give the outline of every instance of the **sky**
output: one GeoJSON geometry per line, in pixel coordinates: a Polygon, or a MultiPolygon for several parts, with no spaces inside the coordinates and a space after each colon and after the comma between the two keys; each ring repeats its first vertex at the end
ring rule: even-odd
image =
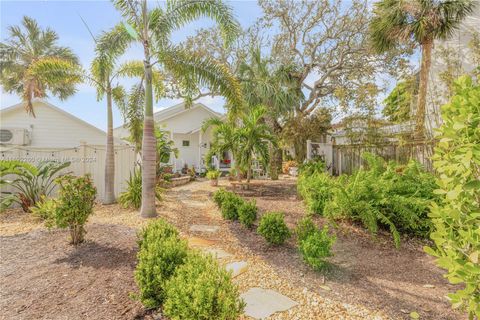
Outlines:
{"type": "MultiPolygon", "coordinates": [[[[66,0],[48,1],[10,1],[0,0],[0,39],[4,40],[8,37],[7,28],[11,25],[19,25],[24,15],[36,19],[42,28],[49,27],[57,32],[59,36],[58,45],[70,47],[78,56],[83,66],[88,68],[94,56],[94,41],[80,18],[83,18],[94,35],[98,35],[103,31],[108,30],[121,20],[121,16],[115,9],[110,1],[91,0],[87,1],[70,1],[66,0]]],[[[103,130],[106,130],[106,101],[97,101],[95,88],[87,84],[80,84],[78,88],[78,93],[63,102],[53,96],[48,98],[49,102],[103,130]]],[[[237,19],[243,27],[247,27],[254,23],[257,18],[261,16],[262,12],[255,1],[248,1],[229,1],[237,19]]],[[[173,42],[180,42],[200,28],[206,28],[214,26],[213,21],[206,19],[202,19],[186,26],[182,29],[173,34],[173,42]]],[[[224,112],[223,106],[224,102],[220,97],[205,97],[198,100],[218,112],[224,112]]],[[[22,101],[15,95],[5,93],[2,89],[0,100],[0,108],[5,108],[22,101]]],[[[141,49],[137,47],[129,50],[123,60],[141,59],[142,55],[141,49]]],[[[158,110],[181,102],[181,100],[164,99],[155,104],[155,109],[158,110]]],[[[114,126],[120,126],[124,121],[119,111],[114,109],[114,126]]],[[[150,7],[158,5],[162,1],[150,1],[150,7]]]]}

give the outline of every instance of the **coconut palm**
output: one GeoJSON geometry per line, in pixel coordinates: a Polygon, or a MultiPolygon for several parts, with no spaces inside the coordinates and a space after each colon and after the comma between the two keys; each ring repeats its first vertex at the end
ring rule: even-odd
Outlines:
{"type": "Polygon", "coordinates": [[[24,16],[22,22],[22,26],[8,26],[9,37],[6,41],[0,43],[0,82],[6,92],[14,93],[21,97],[24,102],[27,113],[35,116],[32,102],[34,98],[46,97],[48,92],[63,100],[74,94],[76,90],[74,86],[82,80],[77,56],[68,48],[57,45],[58,37],[57,33],[49,28],[42,30],[34,19],[24,16]]]}
{"type": "Polygon", "coordinates": [[[173,31],[201,17],[209,17],[217,22],[227,43],[231,42],[238,32],[239,27],[232,15],[231,9],[220,1],[214,0],[167,0],[165,7],[158,7],[150,10],[147,5],[147,1],[121,0],[115,0],[114,5],[123,16],[124,22],[118,25],[100,39],[98,45],[102,51],[114,50],[122,54],[131,44],[136,43],[142,46],[144,54],[143,58],[145,103],[142,149],[142,199],[141,216],[146,217],[156,216],[155,200],[156,166],[156,158],[153,111],[152,77],[152,68],[156,64],[165,72],[167,72],[180,81],[188,92],[194,92],[194,85],[209,86],[221,93],[233,104],[242,104],[240,89],[234,77],[230,75],[227,68],[206,57],[201,57],[174,44],[169,40],[173,31]]]}
{"type": "MultiPolygon", "coordinates": [[[[299,104],[303,98],[303,92],[298,89],[297,80],[291,75],[295,72],[293,66],[275,66],[272,60],[261,56],[260,48],[256,48],[250,51],[248,60],[241,63],[239,69],[239,76],[242,81],[242,91],[244,94],[246,102],[251,106],[264,105],[266,108],[266,121],[277,137],[281,134],[282,128],[279,122],[293,112],[295,106],[299,104]]],[[[281,163],[281,151],[270,145],[270,162],[269,166],[270,170],[270,177],[273,179],[278,179],[278,173],[281,163]]]]}
{"type": "Polygon", "coordinates": [[[376,3],[374,9],[374,16],[370,24],[372,44],[378,52],[384,52],[392,49],[400,43],[412,42],[421,47],[422,53],[420,72],[420,79],[417,103],[415,136],[419,139],[424,138],[424,129],[427,86],[427,78],[430,70],[432,49],[434,40],[439,39],[447,39],[456,30],[463,19],[472,12],[475,4],[473,0],[438,1],[434,0],[383,0],[376,3]]]}

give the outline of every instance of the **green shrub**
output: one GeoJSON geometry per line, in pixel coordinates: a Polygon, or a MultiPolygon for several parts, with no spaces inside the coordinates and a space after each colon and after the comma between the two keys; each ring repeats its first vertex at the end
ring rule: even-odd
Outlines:
{"type": "Polygon", "coordinates": [[[256,219],[257,215],[257,211],[256,202],[257,201],[253,200],[249,202],[243,202],[237,209],[240,223],[241,223],[248,228],[250,228],[253,224],[256,219]]]}
{"type": "Polygon", "coordinates": [[[418,162],[412,161],[405,166],[399,166],[393,163],[386,164],[382,158],[364,152],[363,157],[367,162],[367,168],[359,170],[350,177],[340,177],[335,185],[334,192],[324,208],[324,214],[333,219],[346,218],[361,222],[374,236],[380,228],[388,228],[392,234],[396,246],[400,246],[400,233],[422,236],[428,236],[431,226],[431,222],[427,215],[430,204],[439,198],[434,194],[435,180],[433,175],[425,171],[418,162]]]}
{"type": "Polygon", "coordinates": [[[336,239],[328,234],[328,227],[326,226],[321,230],[317,229],[307,235],[305,239],[301,240],[299,246],[299,250],[302,256],[303,260],[315,270],[321,270],[326,265],[325,258],[331,256],[331,246],[335,243],[336,239]]]}
{"type": "Polygon", "coordinates": [[[55,213],[55,211],[57,207],[57,203],[54,198],[50,198],[42,197],[36,204],[35,206],[31,208],[32,214],[40,219],[48,221],[49,220],[54,219],[55,213]]]}
{"type": "Polygon", "coordinates": [[[178,232],[173,226],[161,219],[149,224],[139,235],[139,241],[140,249],[137,255],[138,263],[135,272],[135,279],[140,291],[139,297],[141,302],[148,308],[158,307],[165,301],[166,295],[165,293],[167,281],[173,276],[177,267],[183,264],[188,252],[188,247],[186,241],[179,239],[178,232]]]}
{"type": "Polygon", "coordinates": [[[434,227],[431,238],[435,243],[435,248],[424,248],[428,253],[436,257],[437,265],[447,270],[446,277],[452,284],[462,284],[462,288],[448,295],[453,307],[466,310],[470,319],[480,318],[480,169],[480,85],[474,85],[469,77],[461,77],[455,84],[456,93],[451,99],[449,103],[442,107],[443,124],[439,131],[440,135],[433,159],[435,168],[439,174],[437,181],[439,189],[434,191],[442,196],[442,202],[438,204],[433,203],[430,214],[434,227]]]}
{"type": "Polygon", "coordinates": [[[300,242],[304,240],[310,235],[316,231],[317,231],[317,228],[310,217],[304,217],[299,221],[295,230],[295,233],[297,237],[297,241],[300,245],[300,242]]]}
{"type": "MultiPolygon", "coordinates": [[[[118,202],[125,208],[131,208],[138,209],[141,207],[142,197],[142,174],[141,169],[135,168],[132,175],[131,173],[127,182],[127,190],[119,195],[118,202]]],[[[155,191],[156,199],[161,202],[162,196],[163,189],[157,186],[155,191]]]]}
{"type": "Polygon", "coordinates": [[[322,172],[317,172],[308,175],[303,173],[299,176],[297,183],[297,189],[299,194],[304,200],[306,205],[309,212],[318,214],[323,215],[324,211],[325,204],[330,200],[333,194],[334,183],[334,179],[330,177],[328,173],[322,172]]]}
{"type": "Polygon", "coordinates": [[[9,207],[14,203],[20,204],[24,212],[31,212],[30,208],[35,205],[43,197],[49,196],[55,187],[54,178],[59,176],[59,172],[69,166],[71,162],[66,162],[62,163],[54,161],[47,161],[41,162],[36,166],[25,162],[14,160],[0,160],[0,185],[8,185],[14,190],[12,194],[0,193],[0,212],[9,207]]]}
{"type": "Polygon", "coordinates": [[[183,265],[179,267],[171,279],[166,286],[166,298],[163,309],[164,313],[169,319],[176,320],[233,320],[238,318],[242,314],[244,307],[244,302],[240,299],[238,288],[231,282],[231,274],[223,268],[210,256],[203,256],[197,253],[192,253],[188,257],[183,265]]]}
{"type": "Polygon", "coordinates": [[[220,171],[216,170],[209,170],[206,175],[206,177],[210,180],[214,180],[218,179],[220,175],[220,171]]]}
{"type": "Polygon", "coordinates": [[[221,211],[223,218],[230,220],[238,220],[238,209],[243,205],[244,201],[243,199],[239,197],[234,194],[230,193],[222,202],[221,211]]]}
{"type": "Polygon", "coordinates": [[[236,194],[234,194],[224,189],[219,189],[213,193],[213,200],[218,207],[219,208],[221,208],[224,200],[228,197],[229,197],[236,194]]]}
{"type": "Polygon", "coordinates": [[[309,176],[315,174],[324,173],[326,170],[326,166],[324,162],[320,160],[311,160],[304,163],[299,166],[299,174],[302,175],[309,176]]]}
{"type": "Polygon", "coordinates": [[[56,207],[52,217],[53,221],[47,221],[48,227],[54,225],[60,228],[68,228],[70,231],[71,243],[75,245],[83,242],[85,231],[84,226],[88,218],[93,211],[93,207],[96,194],[96,190],[89,175],[79,177],[69,176],[63,176],[55,180],[60,186],[58,198],[56,201],[56,207]]]}
{"type": "Polygon", "coordinates": [[[284,243],[286,239],[290,238],[290,231],[285,223],[283,214],[278,212],[271,212],[263,215],[261,219],[258,227],[257,232],[265,238],[270,244],[279,245],[284,243]]]}

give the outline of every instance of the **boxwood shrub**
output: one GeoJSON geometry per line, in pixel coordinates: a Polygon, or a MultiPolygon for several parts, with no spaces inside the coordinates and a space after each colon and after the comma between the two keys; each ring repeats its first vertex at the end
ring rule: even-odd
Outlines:
{"type": "Polygon", "coordinates": [[[276,245],[280,245],[284,243],[291,235],[290,231],[287,226],[285,222],[283,213],[277,212],[270,212],[263,215],[261,219],[258,227],[257,232],[261,235],[271,244],[276,245]]]}

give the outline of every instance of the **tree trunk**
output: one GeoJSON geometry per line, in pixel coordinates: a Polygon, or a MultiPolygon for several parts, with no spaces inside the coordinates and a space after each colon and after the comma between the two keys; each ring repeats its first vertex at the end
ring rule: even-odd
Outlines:
{"type": "Polygon", "coordinates": [[[105,178],[104,195],[103,204],[111,204],[115,202],[114,186],[115,168],[114,144],[113,139],[113,126],[112,103],[112,96],[110,82],[107,85],[107,136],[106,150],[105,169],[105,178]]]}
{"type": "Polygon", "coordinates": [[[433,44],[433,40],[426,40],[422,45],[422,58],[420,72],[420,76],[418,96],[417,104],[416,119],[415,133],[414,137],[418,140],[423,140],[425,137],[425,117],[426,101],[428,82],[428,78],[430,69],[431,61],[431,56],[433,44]]]}
{"type": "Polygon", "coordinates": [[[156,216],[155,197],[156,175],[156,141],[154,133],[153,105],[152,86],[152,68],[150,64],[149,57],[148,47],[145,47],[145,53],[146,59],[144,63],[145,69],[145,103],[144,124],[142,146],[142,197],[141,216],[147,218],[156,216]]]}

